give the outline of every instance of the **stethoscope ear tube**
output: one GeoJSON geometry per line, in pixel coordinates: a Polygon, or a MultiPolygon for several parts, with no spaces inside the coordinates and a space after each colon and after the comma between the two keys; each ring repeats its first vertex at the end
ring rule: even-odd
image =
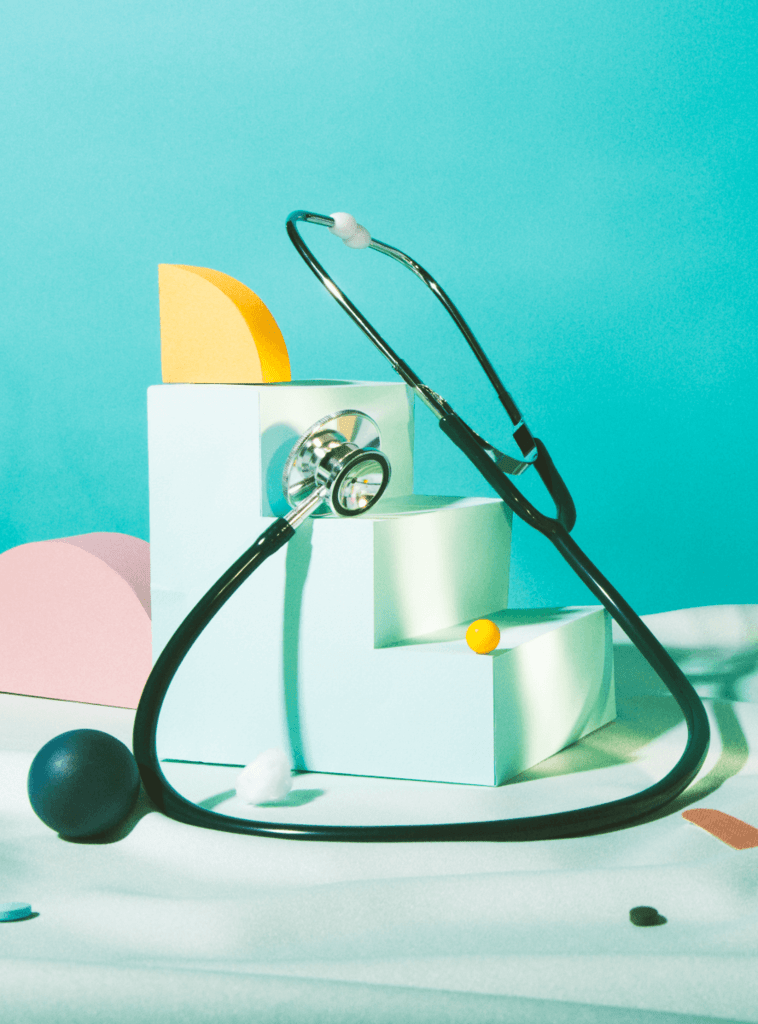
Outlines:
{"type": "Polygon", "coordinates": [[[549,517],[540,512],[518,489],[487,454],[474,434],[462,418],[452,411],[439,419],[439,425],[442,430],[475,466],[490,485],[519,517],[543,534],[550,536],[558,526],[568,532],[573,528],[576,520],[576,510],[568,490],[541,441],[534,439],[538,455],[534,465],[547,488],[556,506],[556,517],[549,517]]]}

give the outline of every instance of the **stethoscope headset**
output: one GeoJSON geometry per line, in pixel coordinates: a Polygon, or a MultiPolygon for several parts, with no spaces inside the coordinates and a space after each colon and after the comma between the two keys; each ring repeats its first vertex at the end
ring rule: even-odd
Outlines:
{"type": "Polygon", "coordinates": [[[158,657],[141,696],[134,723],[133,750],[146,791],[159,809],[176,820],[212,829],[278,838],[373,842],[446,841],[519,841],[577,837],[633,825],[676,798],[693,780],[703,764],[709,745],[709,726],[704,706],[685,676],[652,633],[570,537],[576,518],[574,503],[544,444],[532,435],[513,400],[455,305],[434,279],[421,266],[404,253],[373,238],[348,214],[325,216],[297,210],[287,218],[287,232],[296,249],[319,280],[391,364],[394,370],[438,419],[440,428],[471,462],[512,511],[549,540],[632,641],[675,698],[687,723],[688,739],[680,760],[664,778],[639,793],[595,806],[530,817],[456,823],[383,826],[308,825],[257,821],[219,814],[190,803],[173,788],[163,774],[155,747],[158,717],[171,681],[193,643],[224,604],[265,559],[286,544],[306,517],[331,511],[338,515],[358,515],[372,507],[381,496],[389,478],[389,462],[378,447],[378,433],[371,419],[355,410],[344,410],[315,424],[295,445],[285,466],[284,489],[293,510],[272,523],[208,591],[185,618],[158,657]],[[524,459],[512,459],[484,440],[394,352],[325,271],[299,234],[298,222],[323,225],[352,248],[372,248],[409,268],[443,304],[481,365],[513,425],[513,437],[524,459]],[[547,516],[534,507],[509,478],[525,472],[532,465],[555,503],[555,517],[547,516]]]}

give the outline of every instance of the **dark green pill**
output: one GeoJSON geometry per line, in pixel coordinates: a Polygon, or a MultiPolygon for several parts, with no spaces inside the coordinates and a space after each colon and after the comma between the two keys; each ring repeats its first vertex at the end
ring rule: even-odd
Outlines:
{"type": "Polygon", "coordinates": [[[655,908],[647,906],[638,906],[630,910],[629,914],[631,923],[637,926],[644,927],[660,925],[666,923],[667,919],[658,913],[655,908]]]}

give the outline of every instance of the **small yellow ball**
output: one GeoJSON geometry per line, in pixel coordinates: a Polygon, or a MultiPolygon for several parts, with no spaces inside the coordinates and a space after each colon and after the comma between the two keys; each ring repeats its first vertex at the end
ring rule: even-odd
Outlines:
{"type": "Polygon", "coordinates": [[[484,654],[489,653],[497,647],[500,639],[500,632],[498,626],[489,619],[477,619],[470,624],[466,632],[466,641],[469,647],[477,654],[484,654]]]}

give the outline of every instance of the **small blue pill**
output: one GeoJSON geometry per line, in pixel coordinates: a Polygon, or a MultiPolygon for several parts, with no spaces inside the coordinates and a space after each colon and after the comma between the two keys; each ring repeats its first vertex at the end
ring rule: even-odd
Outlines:
{"type": "Polygon", "coordinates": [[[0,921],[6,921],[22,919],[30,916],[32,912],[31,904],[20,902],[0,902],[0,921]]]}

